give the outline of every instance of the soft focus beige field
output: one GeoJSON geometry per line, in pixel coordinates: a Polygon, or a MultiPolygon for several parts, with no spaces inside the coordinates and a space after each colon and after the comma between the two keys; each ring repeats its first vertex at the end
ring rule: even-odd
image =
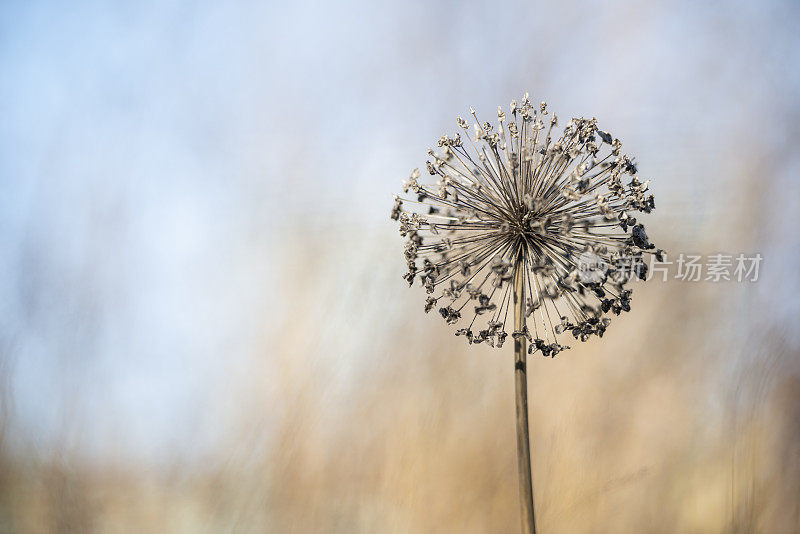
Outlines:
{"type": "MultiPolygon", "coordinates": [[[[145,469],[122,462],[86,462],[66,448],[55,455],[4,453],[0,473],[0,522],[8,532],[512,532],[518,528],[512,362],[510,351],[465,346],[435,317],[422,314],[420,288],[406,290],[399,277],[398,244],[390,232],[368,237],[351,250],[370,262],[341,256],[336,234],[289,239],[280,267],[282,284],[270,296],[286,303],[281,321],[250,339],[255,352],[229,398],[218,399],[239,409],[222,446],[207,461],[145,469]]],[[[535,503],[542,532],[794,532],[800,529],[798,486],[800,479],[800,380],[797,354],[787,350],[779,325],[755,330],[742,314],[767,314],[745,284],[655,282],[634,285],[634,312],[615,319],[605,339],[576,345],[555,359],[534,358],[530,366],[535,503]]]]}

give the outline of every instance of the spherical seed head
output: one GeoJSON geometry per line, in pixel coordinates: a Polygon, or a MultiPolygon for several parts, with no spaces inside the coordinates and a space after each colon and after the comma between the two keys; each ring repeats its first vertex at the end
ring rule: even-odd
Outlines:
{"type": "Polygon", "coordinates": [[[460,117],[456,121],[462,132],[439,138],[438,151],[430,150],[426,166],[429,179],[423,180],[417,168],[403,184],[404,197],[396,196],[390,218],[399,221],[401,235],[407,238],[404,255],[409,269],[404,277],[411,286],[417,278],[426,291],[425,313],[436,309],[448,324],[463,323],[455,332],[471,344],[484,343],[501,348],[507,336],[506,324],[513,324],[513,311],[509,318],[515,277],[520,274],[524,290],[526,326],[511,337],[525,336],[530,342],[529,352],[539,351],[545,356],[553,356],[567,347],[558,340],[566,336],[584,341],[593,335],[602,337],[610,321],[606,315],[630,310],[631,290],[624,288],[633,277],[646,278],[645,254],[663,254],[649,241],[644,228],[632,214],[654,210],[654,196],[647,194],[648,182],[639,181],[635,163],[621,152],[621,142],[597,127],[595,119],[576,118],[567,123],[558,135],[558,118],[547,111],[546,102],[533,106],[526,94],[520,102],[512,101],[508,115],[498,107],[498,124],[481,123],[471,107],[472,124],[460,117]]]}

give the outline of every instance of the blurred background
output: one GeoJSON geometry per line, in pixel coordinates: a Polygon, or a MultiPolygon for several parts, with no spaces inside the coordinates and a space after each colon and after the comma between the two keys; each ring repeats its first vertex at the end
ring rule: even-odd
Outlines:
{"type": "Polygon", "coordinates": [[[757,282],[652,282],[634,285],[633,312],[614,320],[607,334],[551,359],[534,358],[529,365],[535,502],[541,532],[800,532],[800,237],[800,31],[800,7],[795,1],[710,3],[580,3],[360,2],[349,3],[275,2],[2,2],[0,13],[0,532],[322,532],[514,532],[519,530],[512,355],[480,346],[467,348],[440,319],[423,314],[424,291],[404,284],[403,242],[388,214],[400,183],[471,105],[486,119],[528,90],[562,117],[593,116],[623,142],[656,196],[657,210],[644,218],[651,239],[672,254],[762,254],[757,282]]]}

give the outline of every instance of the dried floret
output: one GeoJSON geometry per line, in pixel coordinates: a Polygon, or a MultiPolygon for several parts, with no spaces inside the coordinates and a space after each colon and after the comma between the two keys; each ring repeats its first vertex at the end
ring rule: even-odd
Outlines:
{"type": "Polygon", "coordinates": [[[471,121],[458,117],[457,126],[468,135],[441,136],[426,163],[431,183],[423,183],[418,168],[413,171],[402,190],[412,198],[395,197],[390,217],[399,222],[401,234],[408,239],[404,253],[408,268],[405,278],[410,284],[418,277],[429,294],[425,306],[426,313],[440,304],[439,312],[449,325],[460,322],[463,313],[470,313],[470,324],[455,331],[470,342],[502,346],[507,336],[505,328],[513,298],[516,275],[523,272],[524,316],[531,324],[511,336],[530,340],[529,349],[550,357],[568,348],[557,341],[561,335],[583,340],[603,335],[610,321],[604,314],[630,311],[631,292],[623,287],[634,277],[645,279],[647,271],[644,253],[663,258],[663,251],[651,244],[643,226],[632,213],[649,213],[656,206],[647,181],[637,177],[637,164],[621,151],[621,142],[606,131],[598,129],[596,119],[575,118],[566,123],[558,134],[558,118],[548,112],[544,102],[534,107],[527,95],[519,102],[513,100],[508,112],[498,107],[498,125],[479,120],[476,111],[470,107],[471,121]]]}

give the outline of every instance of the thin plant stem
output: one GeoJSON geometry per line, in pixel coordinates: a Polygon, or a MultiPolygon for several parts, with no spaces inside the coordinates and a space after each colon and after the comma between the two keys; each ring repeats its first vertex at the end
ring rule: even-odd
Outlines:
{"type": "MultiPolygon", "coordinates": [[[[533,503],[532,478],[528,419],[526,353],[526,337],[522,335],[516,335],[514,341],[515,363],[516,420],[517,438],[518,469],[522,534],[535,534],[535,523],[533,503]]],[[[515,331],[522,332],[525,326],[524,289],[524,262],[519,261],[515,270],[514,285],[514,317],[515,331]]]]}

